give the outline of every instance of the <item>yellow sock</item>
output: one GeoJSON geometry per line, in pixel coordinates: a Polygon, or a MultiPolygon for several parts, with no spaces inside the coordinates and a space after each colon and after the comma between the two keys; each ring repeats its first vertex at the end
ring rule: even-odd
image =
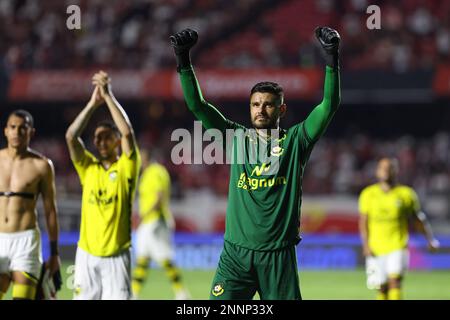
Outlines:
{"type": "Polygon", "coordinates": [[[173,287],[174,292],[179,292],[179,291],[184,289],[181,280],[180,272],[179,271],[173,264],[170,260],[164,260],[162,264],[164,269],[165,269],[167,277],[171,280],[172,284],[172,289],[173,287]]]}
{"type": "Polygon", "coordinates": [[[376,298],[376,300],[387,300],[387,294],[383,292],[378,292],[376,298]]]}
{"type": "Polygon", "coordinates": [[[133,280],[132,283],[132,290],[134,297],[138,297],[142,289],[142,283],[136,280],[133,280]]]}
{"type": "Polygon", "coordinates": [[[36,292],[36,285],[32,285],[26,284],[28,285],[22,284],[14,284],[13,287],[12,295],[13,299],[18,299],[35,300],[36,292]]]}
{"type": "Polygon", "coordinates": [[[388,299],[391,300],[400,300],[402,299],[401,295],[401,291],[400,288],[392,288],[388,290],[388,299]]]}
{"type": "Polygon", "coordinates": [[[174,292],[178,292],[182,290],[184,290],[183,284],[180,282],[174,282],[173,281],[172,286],[174,292]]]}
{"type": "Polygon", "coordinates": [[[148,258],[138,258],[137,261],[137,265],[133,271],[132,290],[134,297],[138,297],[142,289],[144,281],[146,280],[147,276],[147,272],[148,268],[149,260],[148,258]]]}

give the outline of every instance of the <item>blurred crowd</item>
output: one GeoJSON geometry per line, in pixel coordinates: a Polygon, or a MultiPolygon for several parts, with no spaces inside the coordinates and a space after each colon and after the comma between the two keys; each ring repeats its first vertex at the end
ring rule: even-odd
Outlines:
{"type": "MultiPolygon", "coordinates": [[[[221,65],[227,67],[263,67],[296,66],[309,67],[323,63],[312,31],[319,25],[326,25],[336,28],[343,38],[341,50],[342,64],[348,70],[374,69],[398,72],[421,69],[430,70],[438,64],[450,62],[450,2],[443,0],[408,0],[386,1],[351,0],[346,1],[328,0],[309,0],[297,1],[283,1],[279,6],[263,13],[257,23],[253,23],[239,32],[231,36],[231,41],[216,46],[211,49],[219,59],[221,65]],[[378,5],[380,15],[378,20],[372,15],[378,11],[365,12],[370,5],[378,5]],[[367,28],[378,21],[381,29],[369,29],[367,28]]],[[[202,63],[212,66],[217,62],[208,60],[209,51],[202,55],[202,63]]]]}
{"type": "Polygon", "coordinates": [[[229,1],[223,0],[214,1],[200,0],[80,0],[76,1],[48,0],[1,0],[0,5],[0,26],[1,34],[0,45],[9,65],[16,69],[51,69],[105,67],[137,69],[153,69],[173,65],[173,55],[169,45],[169,35],[183,28],[189,27],[201,30],[203,39],[227,29],[237,15],[249,11],[256,0],[229,1]],[[77,4],[81,10],[81,29],[69,31],[66,25],[66,21],[70,15],[66,13],[67,6],[77,4]]]}
{"type": "Polygon", "coordinates": [[[444,193],[450,191],[450,137],[448,133],[440,132],[430,139],[415,138],[407,135],[401,136],[394,139],[382,140],[362,134],[357,135],[351,138],[337,139],[325,138],[319,142],[313,151],[307,167],[303,184],[305,193],[315,193],[326,194],[335,193],[340,194],[347,193],[356,194],[360,192],[363,187],[376,182],[375,171],[378,158],[389,156],[398,158],[400,167],[399,182],[413,187],[419,194],[436,193],[444,193]]]}
{"type": "Polygon", "coordinates": [[[149,69],[170,68],[174,66],[173,54],[168,41],[169,35],[186,27],[194,28],[200,32],[199,45],[193,53],[197,58],[196,65],[207,67],[238,67],[242,68],[265,67],[311,66],[322,64],[313,35],[314,28],[318,25],[329,25],[338,29],[343,37],[342,51],[343,63],[347,69],[384,69],[399,72],[420,68],[431,69],[438,63],[450,63],[450,0],[404,0],[390,1],[346,0],[282,0],[278,1],[260,0],[218,1],[198,0],[79,0],[75,1],[51,0],[1,0],[0,5],[0,56],[4,57],[4,64],[12,70],[23,69],[103,68],[149,69]],[[77,3],[81,9],[81,30],[69,31],[66,26],[66,7],[77,3]],[[370,4],[378,4],[381,9],[381,30],[368,30],[366,24],[369,15],[365,11],[370,4]]]}
{"type": "MultiPolygon", "coordinates": [[[[357,195],[363,187],[376,182],[374,175],[377,158],[385,156],[394,156],[398,158],[400,163],[400,182],[414,187],[419,194],[444,194],[450,192],[450,133],[441,132],[428,139],[413,138],[412,136],[400,136],[394,139],[379,139],[362,134],[347,138],[324,137],[318,142],[313,151],[307,165],[303,182],[304,193],[308,195],[339,194],[345,195],[350,194],[357,195]]],[[[178,142],[170,141],[170,129],[165,129],[156,134],[150,131],[141,133],[139,137],[139,144],[142,150],[149,150],[154,157],[168,168],[173,181],[173,198],[183,198],[188,192],[195,191],[207,190],[218,196],[226,196],[228,192],[229,176],[229,166],[220,164],[208,165],[204,164],[176,165],[171,161],[172,147],[178,142]]],[[[71,164],[63,138],[37,138],[32,141],[32,146],[53,160],[56,169],[58,193],[62,196],[79,194],[81,190],[76,173],[71,164]]]]}

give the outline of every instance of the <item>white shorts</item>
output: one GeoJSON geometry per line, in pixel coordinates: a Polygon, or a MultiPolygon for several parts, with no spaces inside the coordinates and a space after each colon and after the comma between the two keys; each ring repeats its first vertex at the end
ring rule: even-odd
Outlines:
{"type": "Polygon", "coordinates": [[[149,223],[141,223],[136,232],[136,253],[137,257],[148,257],[160,263],[165,260],[172,260],[174,256],[174,252],[171,239],[172,235],[172,229],[162,220],[156,220],[155,222],[149,223]]]}
{"type": "Polygon", "coordinates": [[[90,254],[78,247],[77,250],[75,262],[74,287],[74,300],[129,300],[131,297],[131,275],[130,270],[131,266],[130,257],[130,250],[127,250],[118,255],[109,257],[98,257],[90,254]]]}
{"type": "Polygon", "coordinates": [[[370,289],[379,289],[381,285],[387,283],[389,277],[394,277],[403,276],[406,271],[408,267],[409,261],[409,254],[407,249],[400,250],[394,251],[389,254],[366,258],[366,264],[367,286],[370,289]]]}
{"type": "Polygon", "coordinates": [[[40,233],[37,229],[11,233],[0,233],[0,274],[9,274],[14,271],[27,272],[38,279],[40,275],[42,263],[42,257],[40,233]]]}

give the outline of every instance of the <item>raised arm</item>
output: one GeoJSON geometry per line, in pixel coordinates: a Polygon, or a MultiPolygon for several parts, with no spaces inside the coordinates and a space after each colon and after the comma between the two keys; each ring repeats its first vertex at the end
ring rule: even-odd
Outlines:
{"type": "Polygon", "coordinates": [[[215,128],[224,131],[227,127],[228,122],[224,116],[213,106],[205,101],[204,99],[193,69],[190,58],[190,49],[197,43],[198,35],[196,31],[190,29],[186,29],[170,37],[171,43],[174,49],[177,61],[177,70],[179,74],[184,97],[189,109],[198,120],[202,121],[203,126],[207,129],[215,128]]]}
{"type": "Polygon", "coordinates": [[[42,197],[48,235],[50,243],[50,257],[48,263],[47,261],[51,276],[58,271],[60,267],[60,262],[58,249],[59,231],[59,227],[56,203],[56,198],[55,177],[53,164],[50,160],[46,160],[44,165],[43,176],[40,186],[40,190],[42,197]]]}
{"type": "Polygon", "coordinates": [[[122,150],[128,157],[132,153],[136,145],[136,141],[133,129],[130,121],[125,111],[113,94],[111,84],[111,80],[107,73],[101,71],[93,76],[93,84],[99,88],[101,96],[105,102],[111,114],[112,118],[114,122],[121,134],[121,142],[122,150]]]}
{"type": "Polygon", "coordinates": [[[71,159],[76,162],[79,162],[83,160],[85,153],[84,154],[85,147],[81,139],[81,135],[93,113],[97,108],[103,101],[100,95],[99,88],[96,87],[93,92],[91,98],[85,107],[76,118],[69,127],[66,132],[65,136],[71,159]]]}
{"type": "Polygon", "coordinates": [[[340,88],[339,65],[339,49],[340,37],[336,30],[325,27],[318,27],[315,32],[317,38],[321,44],[326,62],[324,93],[322,102],[314,108],[305,121],[305,128],[308,135],[312,141],[316,141],[325,131],[338,107],[340,103],[340,88]]]}

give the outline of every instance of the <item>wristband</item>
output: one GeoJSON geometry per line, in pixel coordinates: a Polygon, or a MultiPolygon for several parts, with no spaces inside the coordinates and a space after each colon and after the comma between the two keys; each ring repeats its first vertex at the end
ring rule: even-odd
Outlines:
{"type": "Polygon", "coordinates": [[[177,66],[177,71],[180,72],[182,68],[183,69],[189,68],[191,64],[190,54],[189,51],[185,51],[178,54],[176,54],[177,66]]]}
{"type": "Polygon", "coordinates": [[[57,256],[59,253],[58,246],[58,242],[56,241],[50,241],[50,256],[57,256]]]}

